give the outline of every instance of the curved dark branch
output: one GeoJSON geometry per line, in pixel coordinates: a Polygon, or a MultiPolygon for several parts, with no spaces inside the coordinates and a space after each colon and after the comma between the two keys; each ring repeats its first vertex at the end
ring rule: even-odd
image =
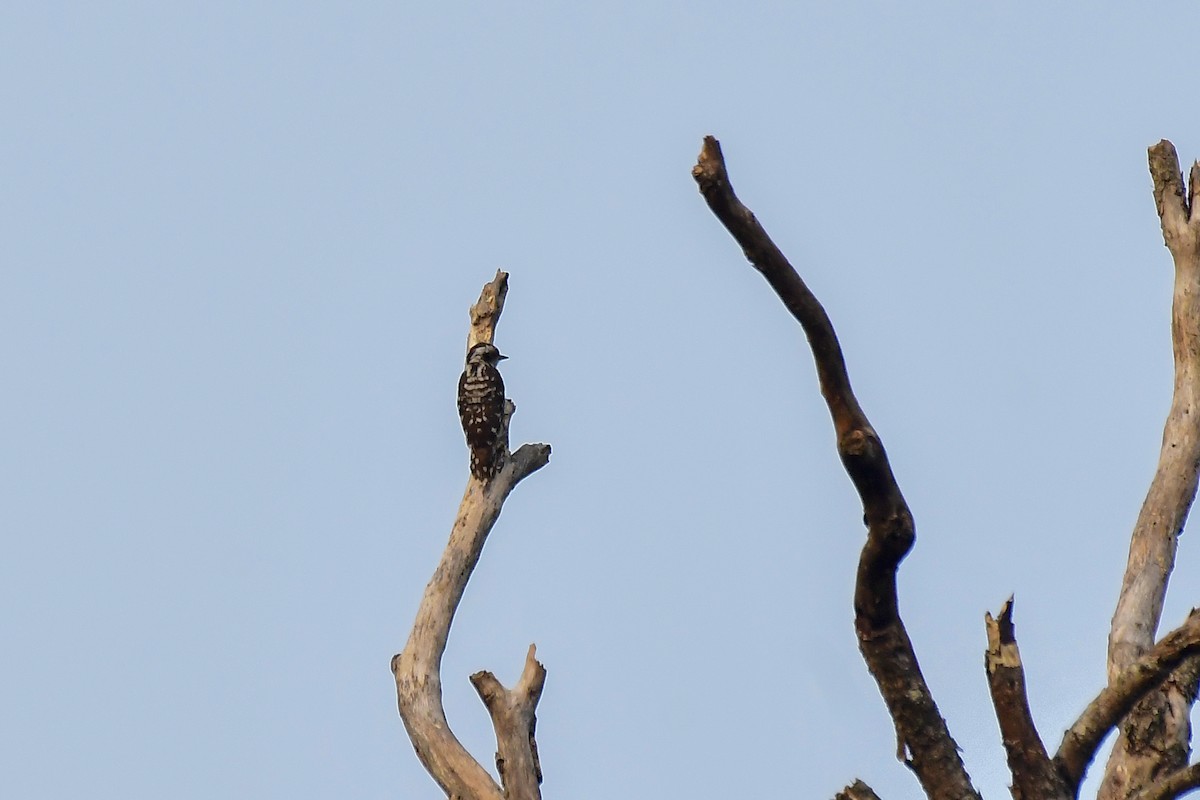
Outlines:
{"type": "Polygon", "coordinates": [[[1148,787],[1132,797],[1131,800],[1172,800],[1200,788],[1200,763],[1191,765],[1173,773],[1148,787]]]}
{"type": "Polygon", "coordinates": [[[1124,670],[1102,690],[1065,734],[1054,760],[1058,769],[1075,793],[1096,751],[1106,735],[1121,721],[1146,694],[1163,683],[1184,660],[1200,653],[1200,610],[1193,609],[1185,623],[1166,636],[1147,653],[1124,670]]]}
{"type": "Polygon", "coordinates": [[[827,313],[751,212],[734,194],[718,140],[708,135],[692,174],[711,210],[742,248],[748,260],[765,278],[803,328],[813,352],[821,388],[835,427],[839,455],[862,501],[869,534],[859,562],[855,595],[856,629],[863,656],[882,693],[898,735],[898,756],[913,770],[929,798],[977,798],[953,740],[922,675],[914,651],[898,612],[896,569],[915,541],[914,521],[897,483],[880,439],[863,412],[851,388],[841,348],[827,313]]]}

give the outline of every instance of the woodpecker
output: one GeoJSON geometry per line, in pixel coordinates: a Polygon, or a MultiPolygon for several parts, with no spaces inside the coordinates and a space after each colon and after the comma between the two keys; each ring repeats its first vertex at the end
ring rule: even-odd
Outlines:
{"type": "Polygon", "coordinates": [[[497,367],[499,361],[507,358],[491,343],[481,342],[471,347],[466,358],[466,366],[459,380],[457,402],[460,418],[470,453],[470,471],[479,481],[487,482],[499,472],[504,457],[500,435],[505,405],[505,393],[503,381],[497,367]]]}

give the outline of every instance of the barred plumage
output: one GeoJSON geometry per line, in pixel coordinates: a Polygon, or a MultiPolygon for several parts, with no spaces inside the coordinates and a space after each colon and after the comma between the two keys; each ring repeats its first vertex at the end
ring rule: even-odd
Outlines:
{"type": "Polygon", "coordinates": [[[458,385],[458,409],[469,450],[471,473],[482,482],[495,476],[502,466],[503,455],[500,440],[500,432],[503,419],[505,401],[504,384],[496,364],[505,358],[494,345],[485,342],[474,345],[467,354],[466,366],[458,385]]]}

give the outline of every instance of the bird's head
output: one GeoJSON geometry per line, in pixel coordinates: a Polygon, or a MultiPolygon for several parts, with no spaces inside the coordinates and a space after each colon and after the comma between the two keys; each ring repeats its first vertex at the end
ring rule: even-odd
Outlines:
{"type": "Polygon", "coordinates": [[[486,342],[480,342],[471,347],[468,352],[466,360],[468,364],[475,363],[485,363],[493,365],[497,364],[501,360],[506,359],[493,344],[486,342]]]}

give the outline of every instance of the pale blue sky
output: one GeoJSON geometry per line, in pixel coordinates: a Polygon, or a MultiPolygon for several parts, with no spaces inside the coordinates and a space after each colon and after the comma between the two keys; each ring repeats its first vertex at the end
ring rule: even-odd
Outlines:
{"type": "MultiPolygon", "coordinates": [[[[825,303],[842,338],[856,389],[887,446],[918,523],[918,546],[901,571],[902,609],[926,673],[980,789],[1002,798],[1008,778],[982,675],[983,617],[1013,591],[1036,719],[1051,746],[1103,681],[1104,642],[1131,526],[1152,471],[1171,385],[1168,318],[1171,273],[1150,194],[1144,148],[1166,136],[1187,163],[1200,155],[1200,122],[1187,48],[1200,19],[1195,3],[1125,4],[559,4],[209,3],[9,4],[0,11],[2,278],[0,503],[5,557],[0,562],[0,795],[16,798],[437,797],[398,720],[388,660],[401,646],[467,480],[467,458],[453,404],[470,303],[498,267],[512,272],[510,299],[499,333],[517,441],[550,441],[553,461],[512,495],[459,612],[444,665],[447,709],[458,735],[490,767],[491,729],[466,675],[485,667],[511,683],[531,641],[549,670],[538,730],[547,798],[829,796],[857,775],[890,800],[918,796],[852,635],[852,580],[863,533],[858,503],[839,463],[803,336],[700,199],[689,173],[704,133],[721,138],[736,187],[825,303]]],[[[1185,535],[1166,617],[1172,626],[1197,599],[1199,551],[1185,535]]]]}

